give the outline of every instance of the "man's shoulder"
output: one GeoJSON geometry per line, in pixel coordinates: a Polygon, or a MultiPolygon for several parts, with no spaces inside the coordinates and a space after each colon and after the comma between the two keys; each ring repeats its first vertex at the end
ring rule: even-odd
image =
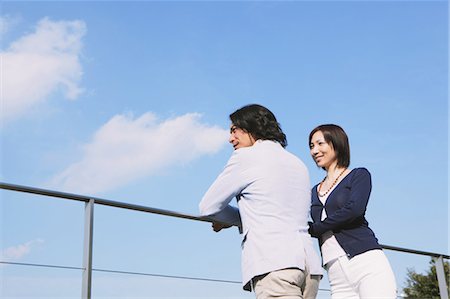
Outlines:
{"type": "Polygon", "coordinates": [[[230,161],[237,162],[251,162],[251,161],[269,158],[275,154],[275,148],[271,143],[275,143],[270,141],[270,143],[257,141],[253,146],[244,147],[234,150],[230,158],[230,161]]]}

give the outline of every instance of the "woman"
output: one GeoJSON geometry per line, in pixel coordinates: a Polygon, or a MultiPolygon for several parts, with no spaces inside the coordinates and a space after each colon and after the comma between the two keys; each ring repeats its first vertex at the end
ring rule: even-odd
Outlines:
{"type": "Polygon", "coordinates": [[[327,270],[333,299],[340,298],[396,298],[396,285],[395,278],[389,263],[365,217],[365,213],[371,190],[371,176],[367,169],[361,168],[349,169],[350,159],[350,152],[348,138],[343,129],[335,124],[317,126],[309,135],[310,153],[316,164],[327,172],[325,178],[312,189],[312,200],[311,215],[313,220],[309,229],[311,235],[319,239],[324,268],[327,270]]]}

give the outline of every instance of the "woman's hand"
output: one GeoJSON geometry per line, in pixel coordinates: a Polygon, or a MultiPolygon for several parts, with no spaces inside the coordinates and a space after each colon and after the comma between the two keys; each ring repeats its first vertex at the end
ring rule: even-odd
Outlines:
{"type": "Polygon", "coordinates": [[[320,236],[315,232],[314,227],[314,223],[309,221],[308,224],[309,228],[308,229],[308,233],[313,237],[319,238],[318,237],[320,236]]]}

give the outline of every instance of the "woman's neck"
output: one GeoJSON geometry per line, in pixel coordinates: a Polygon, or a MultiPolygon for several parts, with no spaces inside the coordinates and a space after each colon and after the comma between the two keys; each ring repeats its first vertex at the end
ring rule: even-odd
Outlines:
{"type": "Polygon", "coordinates": [[[327,172],[327,176],[325,177],[329,180],[334,180],[344,172],[346,168],[344,167],[339,166],[335,163],[331,164],[326,170],[327,172]]]}

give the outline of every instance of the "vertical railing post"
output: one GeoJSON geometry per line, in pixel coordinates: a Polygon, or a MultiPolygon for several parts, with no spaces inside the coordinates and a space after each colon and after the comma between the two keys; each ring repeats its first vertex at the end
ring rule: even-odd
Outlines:
{"type": "Polygon", "coordinates": [[[440,298],[443,299],[449,299],[448,295],[447,286],[445,275],[443,258],[444,257],[440,256],[439,257],[435,257],[433,258],[435,262],[436,270],[440,294],[440,298]]]}
{"type": "Polygon", "coordinates": [[[84,235],[84,243],[83,260],[83,264],[82,289],[82,299],[91,299],[92,268],[92,264],[93,232],[94,207],[95,199],[90,199],[85,205],[85,212],[84,235]]]}

